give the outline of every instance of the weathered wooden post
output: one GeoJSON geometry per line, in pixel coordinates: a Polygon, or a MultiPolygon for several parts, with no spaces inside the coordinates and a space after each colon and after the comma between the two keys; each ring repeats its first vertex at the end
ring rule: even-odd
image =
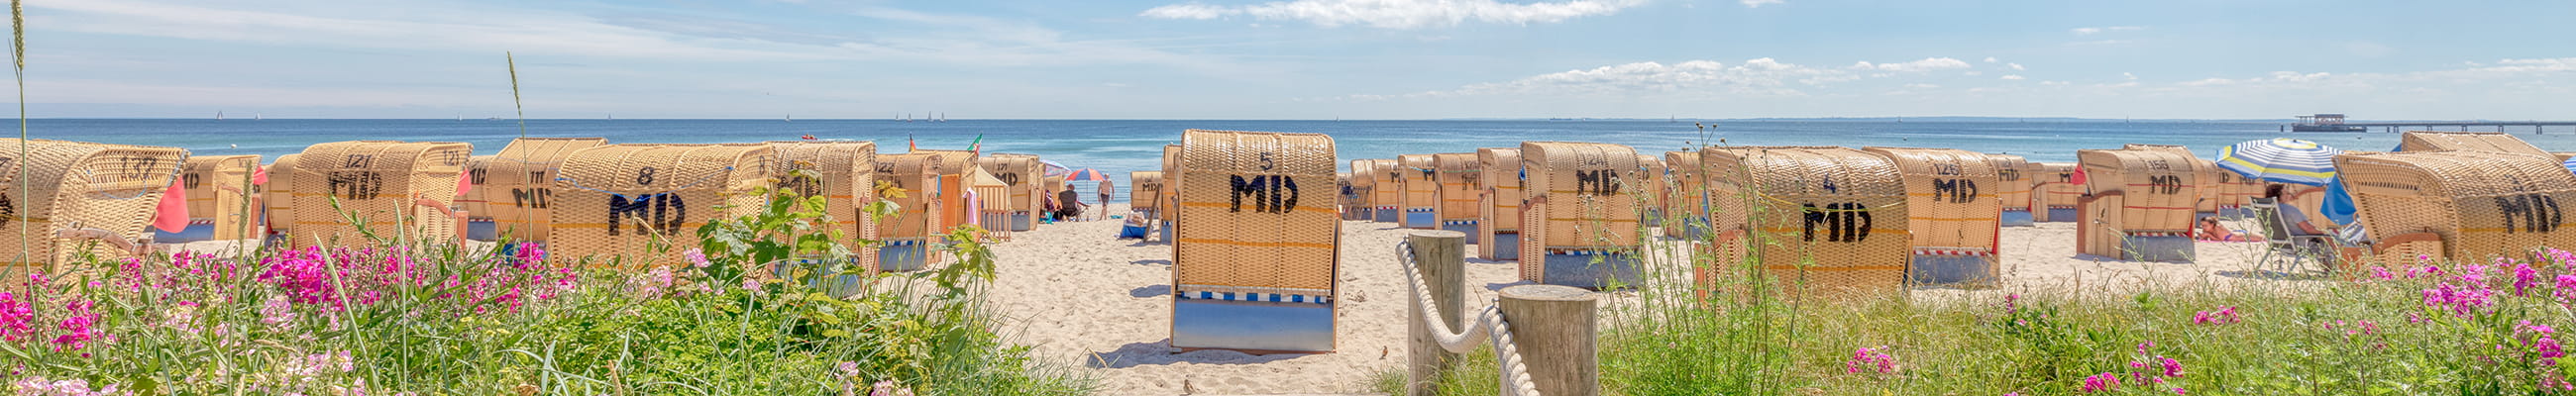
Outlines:
{"type": "Polygon", "coordinates": [[[1510,341],[1516,345],[1533,383],[1541,394],[1552,396],[1591,396],[1599,394],[1596,322],[1597,303],[1592,292],[1574,287],[1547,285],[1522,285],[1501,290],[1499,307],[1514,336],[1510,341]]]}
{"type": "MultiPolygon", "coordinates": [[[[1444,230],[1419,230],[1407,235],[1417,267],[1443,323],[1452,331],[1464,331],[1463,281],[1464,232],[1444,230]]],[[[1425,323],[1421,309],[1409,309],[1410,345],[1408,395],[1435,395],[1441,369],[1457,357],[1440,346],[1425,323]]]]}

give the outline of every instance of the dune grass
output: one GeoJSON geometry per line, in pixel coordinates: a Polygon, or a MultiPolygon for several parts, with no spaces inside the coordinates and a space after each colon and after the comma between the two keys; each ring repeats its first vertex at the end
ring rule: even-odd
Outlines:
{"type": "Polygon", "coordinates": [[[681,261],[617,267],[587,265],[596,261],[549,257],[537,245],[508,243],[484,252],[446,244],[383,242],[368,248],[266,250],[238,257],[184,255],[90,264],[94,270],[62,279],[34,276],[30,285],[0,293],[0,349],[8,387],[20,394],[351,395],[1074,394],[1089,393],[1091,380],[1067,368],[1035,363],[1027,350],[995,335],[998,324],[980,304],[979,286],[992,277],[992,254],[974,241],[981,231],[962,227],[941,250],[954,263],[924,273],[867,275],[864,283],[878,286],[841,298],[795,280],[828,278],[844,268],[800,268],[779,273],[757,264],[814,253],[829,242],[810,220],[821,219],[821,200],[781,197],[760,214],[712,222],[698,232],[715,237],[686,251],[681,261]]]}

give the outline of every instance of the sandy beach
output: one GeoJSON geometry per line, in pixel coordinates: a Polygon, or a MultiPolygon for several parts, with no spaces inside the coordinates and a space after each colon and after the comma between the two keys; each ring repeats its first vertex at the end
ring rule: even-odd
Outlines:
{"type": "MultiPolygon", "coordinates": [[[[1228,351],[1181,351],[1170,346],[1171,300],[1170,244],[1112,239],[1120,222],[1092,221],[1045,225],[996,245],[999,278],[989,297],[1006,322],[1006,335],[1038,349],[1040,358],[1089,370],[1102,381],[1104,394],[1135,395],[1225,394],[1346,394],[1367,392],[1365,380],[1380,372],[1401,368],[1407,357],[1403,277],[1391,249],[1408,231],[1386,223],[1343,221],[1341,263],[1342,296],[1337,334],[1340,351],[1331,354],[1251,355],[1228,351]]],[[[2003,229],[2005,283],[1999,288],[1976,290],[1929,288],[1912,291],[1914,299],[1989,298],[2005,293],[2063,293],[2116,294],[2145,288],[2234,287],[2257,282],[2299,284],[2308,282],[2267,280],[2252,265],[2262,254],[2262,243],[2197,243],[2197,264],[2128,262],[2075,254],[2073,223],[2043,223],[2037,226],[2003,229]]],[[[1466,268],[1472,306],[1494,299],[1495,290],[1518,284],[1512,263],[1470,259],[1466,268]]]]}

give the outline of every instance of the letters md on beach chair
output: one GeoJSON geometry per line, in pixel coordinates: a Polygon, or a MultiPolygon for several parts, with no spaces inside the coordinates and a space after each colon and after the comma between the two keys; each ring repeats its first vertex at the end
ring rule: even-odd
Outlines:
{"type": "Polygon", "coordinates": [[[264,208],[246,206],[260,190],[249,177],[260,164],[261,157],[256,155],[236,155],[232,156],[192,156],[187,159],[180,180],[185,192],[189,218],[186,227],[181,232],[155,231],[154,243],[181,243],[214,240],[234,241],[249,238],[261,231],[258,223],[264,208]]]}
{"type": "Polygon", "coordinates": [[[506,236],[512,240],[542,242],[551,239],[551,214],[549,202],[555,192],[552,188],[562,160],[575,151],[607,144],[605,138],[516,138],[496,155],[474,157],[468,172],[469,183],[475,186],[459,198],[468,217],[466,238],[490,242],[506,236]]]}
{"type": "Polygon", "coordinates": [[[1435,213],[1441,225],[1440,229],[1460,232],[1466,235],[1478,235],[1482,209],[1480,200],[1483,190],[1481,186],[1481,165],[1476,153],[1448,153],[1433,155],[1437,174],[1436,179],[1438,183],[1435,199],[1438,203],[1435,213]]]}
{"type": "Polygon", "coordinates": [[[1679,217],[1681,224],[1665,224],[1661,231],[1664,236],[1695,241],[1705,240],[1709,229],[1709,218],[1705,176],[1700,153],[1691,151],[1665,152],[1665,161],[1670,172],[1670,185],[1675,189],[1666,200],[1665,212],[1679,217]]]}
{"type": "Polygon", "coordinates": [[[2032,184],[2033,204],[2032,211],[2035,222],[2077,222],[2076,206],[2085,190],[2085,186],[2074,182],[2075,163],[2030,163],[2027,174],[2032,184]]]}
{"type": "Polygon", "coordinates": [[[1327,352],[1335,350],[1339,225],[1334,212],[1339,194],[1321,190],[1331,188],[1336,167],[1334,144],[1328,135],[1190,130],[1183,137],[1181,199],[1176,220],[1180,225],[1173,268],[1175,278],[1172,346],[1187,349],[1229,349],[1255,352],[1327,352]]]}
{"type": "Polygon", "coordinates": [[[2078,204],[2077,242],[2080,253],[2133,261],[2192,262],[2195,254],[2194,240],[2189,236],[2197,216],[2195,204],[2200,198],[2197,182],[2200,162],[2185,151],[2150,148],[2113,150],[2080,150],[2077,154],[2087,176],[2088,193],[2078,204]]]}
{"type": "Polygon", "coordinates": [[[1479,216],[1480,226],[1477,233],[1470,234],[1477,246],[1479,258],[1487,260],[1517,260],[1519,256],[1522,223],[1523,185],[1519,148],[1480,148],[1477,153],[1480,183],[1483,188],[1479,216]]]}
{"type": "MultiPolygon", "coordinates": [[[[996,153],[985,155],[978,163],[986,173],[1006,184],[1007,206],[984,208],[987,212],[1000,214],[996,218],[986,219],[983,224],[989,229],[1007,231],[1031,231],[1036,223],[1035,213],[1039,207],[1038,195],[1043,188],[1040,180],[1045,178],[1040,156],[1025,154],[996,153]]],[[[1131,205],[1131,210],[1151,207],[1131,205]]]]}
{"type": "Polygon", "coordinates": [[[1731,267],[1756,265],[1770,281],[1792,294],[1833,296],[1893,293],[1904,288],[1914,240],[1908,232],[1910,211],[1906,186],[1896,164],[1886,157],[1844,147],[1711,147],[1700,152],[1709,189],[1714,243],[1707,246],[1717,262],[1694,273],[1703,293],[1712,291],[1731,267]]]}
{"type": "Polygon", "coordinates": [[[302,152],[297,162],[294,192],[295,221],[288,242],[293,247],[315,246],[370,245],[380,242],[368,239],[369,234],[391,243],[396,239],[454,242],[461,238],[462,213],[455,203],[459,181],[473,148],[467,143],[376,141],[350,141],[312,145],[302,152]],[[368,234],[360,233],[362,225],[368,234]]]}
{"type": "Polygon", "coordinates": [[[1439,183],[1435,156],[1428,154],[1408,154],[1398,156],[1397,179],[1402,188],[1402,227],[1416,229],[1438,229],[1440,224],[1437,212],[1439,183]]]}
{"type": "Polygon", "coordinates": [[[943,232],[950,226],[942,215],[944,202],[935,195],[939,189],[941,169],[946,163],[935,158],[940,154],[920,153],[877,155],[874,175],[906,193],[901,197],[883,196],[879,197],[896,205],[898,209],[893,217],[880,219],[878,235],[883,243],[878,251],[879,269],[889,271],[909,271],[921,269],[941,259],[931,253],[930,245],[944,242],[943,232]]]}
{"type": "Polygon", "coordinates": [[[2016,155],[1988,154],[1987,159],[1997,174],[1995,195],[2001,206],[1998,222],[2001,227],[2022,227],[2034,225],[2035,221],[2032,211],[2033,198],[2032,189],[2034,183],[2027,178],[2029,164],[2023,157],[2016,155]]]}
{"type": "Polygon", "coordinates": [[[1907,197],[1908,229],[1912,237],[1912,258],[1908,267],[1909,284],[1951,284],[1978,287],[1991,287],[2000,285],[1999,242],[2002,206],[1994,188],[2005,184],[1988,155],[1964,150],[1944,149],[1870,147],[1864,151],[1890,158],[1898,168],[1907,197]]]}
{"type": "Polygon", "coordinates": [[[577,259],[619,257],[641,262],[595,262],[590,264],[637,268],[677,261],[686,250],[699,246],[698,227],[713,219],[737,217],[759,212],[766,197],[754,193],[756,188],[769,185],[775,176],[776,150],[769,144],[610,144],[576,151],[563,159],[553,186],[556,195],[550,213],[553,228],[548,246],[554,256],[577,259]]]}
{"type": "MultiPolygon", "coordinates": [[[[0,153],[0,193],[0,234],[14,239],[26,231],[25,252],[18,243],[0,243],[0,267],[10,266],[40,269],[47,263],[75,263],[83,255],[92,255],[108,263],[136,257],[139,250],[153,241],[148,227],[164,194],[178,180],[189,153],[178,148],[105,144],[47,140],[26,140],[29,155],[20,159],[17,149],[0,153]],[[19,180],[22,169],[27,179],[19,180]],[[17,262],[22,253],[27,261],[17,262]]],[[[22,140],[0,139],[0,144],[16,147],[22,140]]],[[[0,280],[0,285],[14,285],[26,278],[0,280]]]]}
{"type": "Polygon", "coordinates": [[[2176,152],[2186,156],[2193,156],[2194,170],[2189,183],[2195,187],[2196,197],[2192,204],[2196,217],[2209,217],[2218,215],[2220,207],[2220,197],[2225,193],[2220,185],[2223,179],[2221,174],[2232,173],[2219,169],[2214,161],[2197,157],[2185,146],[2171,145],[2137,144],[2125,144],[2123,149],[2140,150],[2166,150],[2176,152]]]}
{"type": "Polygon", "coordinates": [[[2562,205],[2576,204],[2576,176],[2548,156],[2454,151],[2416,153],[2346,154],[2335,157],[2339,176],[2355,202],[2359,217],[2375,243],[2369,256],[2353,258],[2393,265],[2415,264],[2416,254],[2464,262],[2481,261],[2496,257],[2526,258],[2535,249],[2576,246],[2576,230],[2563,227],[2573,216],[2566,216],[2562,205]]]}
{"type": "Polygon", "coordinates": [[[1564,142],[1523,142],[1520,148],[1522,168],[1527,171],[1519,268],[1522,279],[1539,283],[1597,289],[1639,284],[1641,268],[1639,253],[1643,235],[1639,223],[1637,194],[1645,187],[1636,181],[1639,171],[1634,150],[1624,145],[1564,142]]]}

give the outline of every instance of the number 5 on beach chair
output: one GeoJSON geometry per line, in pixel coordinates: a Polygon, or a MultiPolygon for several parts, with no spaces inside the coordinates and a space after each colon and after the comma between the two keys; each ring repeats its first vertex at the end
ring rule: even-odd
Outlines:
{"type": "Polygon", "coordinates": [[[1192,130],[1185,132],[1180,152],[1179,177],[1165,180],[1179,183],[1180,198],[1175,208],[1174,304],[1171,345],[1183,349],[1227,349],[1258,353],[1310,353],[1335,351],[1339,240],[1338,193],[1334,191],[1334,144],[1326,135],[1192,130]]]}

